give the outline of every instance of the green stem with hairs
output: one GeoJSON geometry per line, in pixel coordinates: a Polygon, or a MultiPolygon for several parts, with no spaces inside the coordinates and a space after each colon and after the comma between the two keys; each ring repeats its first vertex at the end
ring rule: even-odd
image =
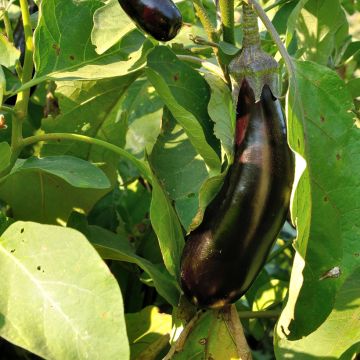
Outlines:
{"type": "Polygon", "coordinates": [[[272,23],[260,5],[257,0],[248,0],[248,3],[253,6],[255,11],[263,23],[268,31],[274,42],[276,44],[281,55],[284,60],[289,76],[289,77],[293,77],[295,73],[294,65],[285,47],[280,38],[280,37],[272,23]]]}
{"type": "Polygon", "coordinates": [[[34,144],[41,141],[55,141],[60,142],[63,140],[77,141],[86,143],[92,145],[100,146],[115,153],[120,156],[125,158],[135,165],[146,179],[151,183],[151,173],[147,165],[125,150],[115,145],[102,140],[90,137],[83,135],[67,133],[50,133],[48,134],[41,134],[32,136],[22,139],[20,144],[21,148],[34,144]]]}
{"type": "MultiPolygon", "coordinates": [[[[30,94],[30,89],[26,89],[18,93],[15,105],[14,107],[15,113],[12,119],[12,132],[11,145],[13,152],[12,164],[15,161],[19,154],[20,150],[19,150],[22,139],[22,125],[27,115],[29,98],[30,94]]],[[[24,84],[31,80],[33,68],[33,36],[29,10],[27,0],[20,0],[20,4],[25,38],[25,51],[24,64],[21,79],[22,84],[24,84]]]]}
{"type": "Polygon", "coordinates": [[[217,32],[212,23],[201,1],[202,0],[194,0],[194,5],[197,15],[199,18],[204,28],[209,39],[213,42],[218,42],[219,38],[217,32]]]}
{"type": "Polygon", "coordinates": [[[219,4],[221,15],[222,24],[223,36],[224,41],[230,43],[234,45],[235,44],[234,23],[234,0],[219,0],[219,4]]]}
{"type": "MultiPolygon", "coordinates": [[[[219,36],[208,15],[205,9],[202,4],[202,0],[194,0],[194,6],[197,14],[206,32],[208,37],[211,42],[218,43],[219,39],[219,36]]],[[[212,47],[216,58],[222,70],[227,83],[228,83],[230,87],[231,82],[230,77],[228,71],[226,67],[222,62],[219,56],[219,51],[218,47],[212,47]]]]}

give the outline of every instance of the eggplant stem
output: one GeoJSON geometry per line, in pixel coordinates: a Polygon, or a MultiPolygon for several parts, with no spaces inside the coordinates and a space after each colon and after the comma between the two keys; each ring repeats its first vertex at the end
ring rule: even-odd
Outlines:
{"type": "Polygon", "coordinates": [[[186,325],[180,335],[177,341],[171,346],[170,350],[167,355],[162,359],[164,360],[171,360],[174,355],[178,352],[182,350],[185,344],[187,338],[193,328],[199,317],[202,312],[198,311],[194,316],[186,325]]]}
{"type": "Polygon", "coordinates": [[[275,28],[265,12],[260,5],[257,0],[248,0],[249,4],[251,4],[268,31],[274,42],[276,44],[281,55],[284,60],[290,78],[295,75],[295,71],[293,63],[291,58],[288,53],[275,28]]]}
{"type": "Polygon", "coordinates": [[[232,336],[236,346],[239,358],[239,360],[252,360],[252,356],[251,351],[246,339],[241,322],[239,318],[239,315],[234,304],[232,304],[227,309],[223,309],[225,313],[228,312],[228,318],[224,317],[224,320],[228,327],[230,331],[229,331],[232,336]]]}

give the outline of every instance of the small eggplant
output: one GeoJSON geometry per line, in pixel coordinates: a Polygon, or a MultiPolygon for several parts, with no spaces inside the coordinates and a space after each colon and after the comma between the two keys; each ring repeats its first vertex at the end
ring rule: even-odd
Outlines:
{"type": "Polygon", "coordinates": [[[168,41],[174,38],[179,31],[182,25],[182,17],[180,12],[173,2],[170,0],[118,0],[120,5],[129,17],[145,32],[160,41],[168,41]]]}
{"type": "Polygon", "coordinates": [[[188,235],[181,261],[181,283],[184,293],[195,305],[205,308],[218,308],[234,302],[242,296],[253,282],[263,266],[270,250],[287,216],[294,174],[293,155],[287,143],[286,126],[280,103],[272,94],[270,88],[266,85],[262,88],[260,101],[256,102],[254,93],[245,78],[240,85],[238,96],[234,162],[228,172],[221,190],[205,211],[204,218],[200,226],[188,235]]]}

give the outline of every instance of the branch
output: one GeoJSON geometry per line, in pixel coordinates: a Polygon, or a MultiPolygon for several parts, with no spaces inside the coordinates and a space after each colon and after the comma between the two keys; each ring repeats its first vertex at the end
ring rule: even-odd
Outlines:
{"type": "Polygon", "coordinates": [[[63,140],[67,140],[83,142],[92,145],[100,146],[115,153],[120,156],[125,158],[133,163],[151,184],[151,174],[149,169],[147,165],[125,150],[115,145],[102,140],[82,135],[77,134],[65,133],[52,133],[48,134],[42,134],[31,136],[26,138],[21,141],[21,148],[42,141],[55,141],[60,142],[63,140]]]}

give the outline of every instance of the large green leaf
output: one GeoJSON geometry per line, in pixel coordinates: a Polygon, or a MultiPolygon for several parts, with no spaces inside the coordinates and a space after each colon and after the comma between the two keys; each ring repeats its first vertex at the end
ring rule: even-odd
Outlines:
{"type": "Polygon", "coordinates": [[[103,3],[98,0],[88,0],[78,1],[72,0],[65,2],[58,0],[48,0],[41,3],[40,20],[35,32],[35,51],[36,79],[25,86],[27,86],[47,79],[68,80],[83,79],[92,80],[124,75],[136,69],[136,63],[141,57],[141,46],[145,38],[139,31],[135,30],[123,37],[119,43],[101,55],[97,54],[94,46],[91,42],[91,33],[93,25],[93,14],[103,3]]]}
{"type": "Polygon", "coordinates": [[[84,212],[88,212],[97,201],[109,191],[109,181],[101,170],[89,163],[83,160],[66,156],[60,156],[41,159],[29,158],[27,161],[19,160],[12,172],[0,187],[0,198],[11,206],[13,217],[17,219],[37,221],[47,223],[64,223],[74,208],[78,209],[84,212]]]}
{"type": "MultiPolygon", "coordinates": [[[[336,297],[342,296],[341,287],[358,266],[358,241],[360,233],[358,223],[360,215],[360,179],[358,175],[360,168],[360,131],[355,125],[350,111],[353,106],[352,100],[342,80],[332,70],[311,62],[296,62],[296,82],[292,83],[288,104],[288,115],[290,143],[307,161],[307,167],[297,189],[292,206],[294,220],[297,224],[298,234],[295,244],[297,252],[291,277],[288,301],[277,326],[276,336],[280,345],[286,347],[294,347],[291,342],[313,333],[321,324],[324,329],[332,324],[327,318],[333,309],[336,297]],[[305,143],[302,137],[302,127],[305,133],[305,143]]],[[[349,345],[352,339],[342,338],[342,343],[349,345]]],[[[301,339],[296,346],[301,346],[301,339]]],[[[305,163],[299,160],[298,165],[305,163]]],[[[328,350],[324,346],[324,354],[328,350]]]]}
{"type": "Polygon", "coordinates": [[[0,335],[6,339],[46,359],[129,359],[129,347],[126,333],[121,292],[115,279],[100,257],[81,233],[71,229],[34,223],[18,222],[9,227],[2,235],[0,241],[0,270],[1,274],[0,313],[1,322],[0,335]]]}
{"type": "Polygon", "coordinates": [[[213,124],[209,117],[207,108],[210,97],[210,92],[209,87],[205,80],[194,69],[178,60],[175,54],[165,47],[157,47],[148,55],[148,63],[147,76],[162,98],[174,117],[184,129],[192,144],[197,151],[202,157],[211,170],[215,173],[219,173],[221,163],[218,154],[218,150],[219,144],[213,134],[213,124]]]}

